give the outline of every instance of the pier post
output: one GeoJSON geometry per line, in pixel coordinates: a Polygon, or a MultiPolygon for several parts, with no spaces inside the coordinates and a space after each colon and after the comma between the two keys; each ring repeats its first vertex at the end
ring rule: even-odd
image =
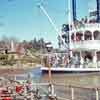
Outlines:
{"type": "Polygon", "coordinates": [[[49,64],[49,82],[50,84],[52,79],[50,78],[52,77],[51,74],[51,68],[49,64]]]}
{"type": "Polygon", "coordinates": [[[99,93],[98,88],[94,89],[97,91],[95,91],[96,93],[96,100],[99,100],[99,93]]]}
{"type": "Polygon", "coordinates": [[[54,86],[55,85],[51,84],[51,94],[54,95],[54,86]]]}
{"type": "Polygon", "coordinates": [[[52,95],[54,95],[54,85],[50,83],[48,89],[49,93],[52,95]]]}
{"type": "Polygon", "coordinates": [[[71,87],[71,100],[74,100],[74,89],[75,88],[71,87]]]}
{"type": "Polygon", "coordinates": [[[54,85],[53,84],[49,84],[48,93],[50,94],[48,96],[49,100],[56,100],[57,99],[56,96],[54,89],[54,85]]]}

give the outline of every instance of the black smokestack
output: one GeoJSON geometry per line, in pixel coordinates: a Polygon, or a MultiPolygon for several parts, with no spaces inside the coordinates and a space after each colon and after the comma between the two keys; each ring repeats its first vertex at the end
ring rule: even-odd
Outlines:
{"type": "Polygon", "coordinates": [[[76,19],[76,0],[72,0],[72,7],[73,19],[73,23],[76,19]]]}
{"type": "Polygon", "coordinates": [[[96,0],[97,6],[97,22],[100,23],[100,0],[96,0]]]}

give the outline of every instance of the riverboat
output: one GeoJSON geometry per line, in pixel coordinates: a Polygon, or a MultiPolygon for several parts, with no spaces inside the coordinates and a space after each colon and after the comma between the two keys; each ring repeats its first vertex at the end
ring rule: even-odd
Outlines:
{"type": "MultiPolygon", "coordinates": [[[[100,71],[100,0],[96,0],[97,7],[96,11],[92,11],[92,9],[89,13],[89,18],[87,17],[80,19],[82,20],[77,20],[76,15],[76,0],[72,0],[72,2],[70,2],[71,0],[68,1],[71,3],[72,3],[72,13],[73,19],[72,23],[67,24],[69,25],[64,24],[62,30],[62,34],[60,36],[64,41],[67,45],[66,54],[58,53],[51,53],[50,51],[49,55],[44,57],[45,64],[44,67],[42,65],[41,70],[44,72],[48,72],[48,70],[51,70],[53,72],[95,72],[100,71]],[[48,62],[49,63],[48,68],[46,64],[48,62]],[[46,61],[45,59],[48,59],[47,60],[47,62],[46,61]]],[[[71,22],[71,17],[69,16],[69,22],[70,20],[71,22]]],[[[59,37],[59,39],[63,45],[64,44],[60,39],[59,37]]],[[[69,15],[70,15],[71,15],[70,11],[69,10],[69,15]]],[[[60,48],[62,48],[61,46],[60,48]]],[[[50,45],[49,46],[50,48],[50,45]]]]}

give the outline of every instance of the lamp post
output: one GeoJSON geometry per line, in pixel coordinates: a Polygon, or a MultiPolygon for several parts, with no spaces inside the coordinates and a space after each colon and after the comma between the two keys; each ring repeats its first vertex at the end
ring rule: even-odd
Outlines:
{"type": "Polygon", "coordinates": [[[52,79],[51,76],[52,78],[51,73],[51,67],[50,60],[51,52],[53,47],[52,47],[51,43],[48,43],[47,42],[46,47],[48,54],[48,59],[49,57],[48,62],[48,67],[49,71],[48,69],[49,82],[51,83],[52,79]]]}

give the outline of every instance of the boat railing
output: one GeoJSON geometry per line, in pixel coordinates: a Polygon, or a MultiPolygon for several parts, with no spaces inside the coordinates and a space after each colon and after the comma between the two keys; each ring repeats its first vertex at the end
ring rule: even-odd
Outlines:
{"type": "Polygon", "coordinates": [[[54,60],[49,62],[49,64],[47,60],[47,62],[43,62],[42,65],[46,67],[50,66],[56,68],[60,67],[61,68],[85,68],[83,69],[88,68],[100,68],[100,61],[96,61],[96,62],[91,61],[87,62],[85,60],[82,64],[80,60],[76,61],[72,59],[67,58],[67,60],[65,62],[62,60],[58,62],[54,62],[54,60]]]}
{"type": "MultiPolygon", "coordinates": [[[[100,61],[95,62],[95,63],[91,61],[89,62],[84,61],[82,64],[79,60],[78,62],[71,62],[65,63],[61,63],[57,64],[59,63],[53,65],[52,63],[50,66],[52,67],[56,68],[60,67],[61,68],[85,68],[83,69],[88,68],[100,68],[100,61]]],[[[44,65],[45,67],[47,67],[50,65],[48,65],[45,66],[45,64],[44,65]]]]}
{"type": "Polygon", "coordinates": [[[72,41],[71,43],[72,44],[70,44],[72,49],[76,49],[78,51],[83,49],[84,50],[96,50],[100,49],[100,44],[99,46],[100,40],[81,40],[79,41],[74,41],[76,42],[72,41]],[[89,44],[94,44],[92,46],[89,44]]]}
{"type": "Polygon", "coordinates": [[[85,24],[85,27],[91,28],[92,27],[96,27],[100,28],[100,24],[98,23],[90,23],[92,24],[88,23],[90,24],[85,24]]]}
{"type": "Polygon", "coordinates": [[[42,62],[41,64],[45,67],[49,67],[48,66],[56,68],[58,67],[63,68],[97,68],[95,69],[100,68],[100,61],[99,60],[95,62],[92,61],[94,60],[89,61],[85,61],[83,57],[83,61],[84,60],[82,63],[80,57],[76,59],[74,56],[72,57],[67,56],[69,55],[67,51],[66,53],[52,53],[48,55],[47,53],[44,57],[43,55],[42,62]]]}
{"type": "Polygon", "coordinates": [[[100,24],[98,23],[87,23],[80,25],[76,27],[71,28],[71,30],[69,31],[73,32],[79,30],[77,31],[81,30],[94,28],[100,28],[100,24]]]}
{"type": "Polygon", "coordinates": [[[87,68],[92,68],[90,69],[94,68],[92,69],[96,68],[96,69],[100,68],[100,61],[95,62],[97,63],[90,62],[86,63],[88,62],[84,62],[83,64],[81,63],[77,64],[71,63],[66,64],[68,65],[63,65],[63,68],[82,68],[86,69],[87,68]]]}

